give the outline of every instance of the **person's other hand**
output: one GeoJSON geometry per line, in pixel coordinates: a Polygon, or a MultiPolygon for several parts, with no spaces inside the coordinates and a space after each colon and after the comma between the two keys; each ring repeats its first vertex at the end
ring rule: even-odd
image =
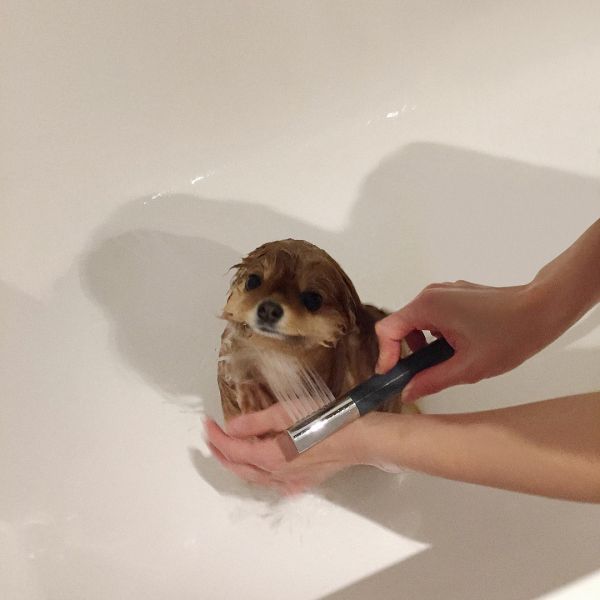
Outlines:
{"type": "Polygon", "coordinates": [[[374,464],[367,459],[370,445],[366,438],[380,415],[368,415],[350,424],[304,453],[298,455],[284,430],[293,423],[279,404],[275,404],[267,409],[233,418],[226,426],[225,431],[214,421],[207,419],[205,423],[207,440],[212,453],[222,465],[246,481],[276,489],[280,494],[289,495],[300,493],[318,485],[339,471],[356,464],[374,464]]]}
{"type": "Polygon", "coordinates": [[[541,349],[547,342],[546,332],[540,331],[534,304],[526,286],[494,287],[479,285],[465,281],[429,285],[409,304],[378,322],[376,328],[380,349],[376,371],[383,374],[393,367],[400,358],[400,341],[407,336],[415,337],[415,331],[428,330],[436,336],[444,336],[456,352],[451,359],[421,372],[412,379],[405,389],[402,396],[403,401],[409,402],[457,384],[471,383],[509,371],[541,349]]]}

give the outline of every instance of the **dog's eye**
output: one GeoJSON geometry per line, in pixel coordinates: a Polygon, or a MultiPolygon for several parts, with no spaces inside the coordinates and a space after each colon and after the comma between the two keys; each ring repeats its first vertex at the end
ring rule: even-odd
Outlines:
{"type": "Polygon", "coordinates": [[[303,304],[309,311],[314,312],[318,310],[322,305],[323,301],[321,295],[315,292],[308,291],[301,293],[300,298],[303,304]]]}
{"type": "Polygon", "coordinates": [[[262,281],[260,276],[256,274],[250,274],[247,280],[246,279],[245,289],[248,290],[253,290],[257,288],[261,285],[262,281]]]}

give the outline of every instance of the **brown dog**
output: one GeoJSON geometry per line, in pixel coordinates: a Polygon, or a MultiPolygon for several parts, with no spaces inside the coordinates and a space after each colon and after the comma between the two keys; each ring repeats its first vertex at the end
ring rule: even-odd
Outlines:
{"type": "MultiPolygon", "coordinates": [[[[265,244],[254,250],[237,265],[222,317],[228,322],[222,336],[218,372],[218,380],[225,419],[241,414],[266,408],[276,401],[252,358],[258,352],[273,351],[296,358],[306,366],[317,371],[336,398],[372,375],[378,355],[378,344],[374,328],[375,322],[385,316],[385,312],[369,305],[362,304],[351,281],[339,265],[325,251],[305,241],[288,239],[265,244]]],[[[386,410],[400,412],[402,405],[398,397],[386,403],[386,410]]],[[[403,342],[403,354],[407,354],[407,346],[403,342]]]]}

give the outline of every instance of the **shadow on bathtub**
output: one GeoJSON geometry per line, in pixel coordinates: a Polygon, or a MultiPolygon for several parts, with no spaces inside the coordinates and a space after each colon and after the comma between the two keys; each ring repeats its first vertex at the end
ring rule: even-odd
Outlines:
{"type": "MultiPolygon", "coordinates": [[[[220,415],[216,375],[216,357],[223,323],[216,318],[224,302],[229,277],[227,271],[245,253],[267,240],[290,237],[307,239],[326,249],[348,272],[364,301],[399,306],[440,274],[431,270],[427,258],[454,248],[464,260],[443,274],[443,279],[469,278],[470,265],[479,260],[493,264],[496,249],[528,235],[539,239],[540,255],[522,258],[534,271],[553,255],[543,252],[544,241],[560,236],[560,215],[576,206],[592,214],[600,196],[600,183],[596,180],[440,145],[412,144],[386,158],[365,180],[345,231],[335,233],[257,205],[174,194],[135,201],[118,211],[97,233],[80,267],[85,289],[108,315],[121,358],[181,409],[220,415]],[[471,231],[467,224],[475,214],[490,227],[471,231]],[[540,214],[539,220],[524,219],[523,205],[527,204],[527,214],[540,214]]],[[[529,600],[600,568],[600,508],[559,502],[410,474],[399,485],[397,477],[361,467],[336,477],[320,491],[325,497],[400,534],[430,544],[430,549],[328,597],[349,600],[362,597],[480,600],[529,600]]],[[[471,386],[452,388],[427,401],[426,408],[432,412],[480,410],[600,387],[600,349],[567,347],[600,323],[598,309],[559,340],[511,374],[471,386]]],[[[256,491],[239,483],[212,461],[191,450],[189,455],[197,472],[220,493],[256,497],[256,491]]],[[[484,283],[517,283],[515,274],[497,268],[484,283]]],[[[514,268],[522,276],[522,263],[514,268]]],[[[567,235],[563,247],[573,241],[567,235]]]]}

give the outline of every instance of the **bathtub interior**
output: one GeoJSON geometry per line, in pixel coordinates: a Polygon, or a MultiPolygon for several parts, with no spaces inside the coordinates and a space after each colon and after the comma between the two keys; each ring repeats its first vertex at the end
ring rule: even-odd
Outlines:
{"type": "MultiPolygon", "coordinates": [[[[243,254],[267,240],[291,237],[310,240],[326,249],[345,267],[364,300],[389,308],[400,307],[431,281],[463,279],[502,286],[526,281],[597,218],[599,205],[600,51],[598,3],[434,2],[222,2],[26,4],[9,0],[3,5],[2,67],[1,218],[2,412],[0,435],[0,597],[20,599],[105,598],[390,598],[522,600],[536,598],[589,598],[600,593],[600,523],[598,507],[543,499],[411,474],[392,475],[359,468],[339,476],[311,494],[285,501],[237,481],[207,455],[201,439],[200,414],[220,415],[215,368],[229,268],[243,254]]],[[[600,314],[596,309],[550,347],[511,373],[474,385],[449,389],[423,401],[426,412],[478,410],[600,388],[600,314]]]]}

